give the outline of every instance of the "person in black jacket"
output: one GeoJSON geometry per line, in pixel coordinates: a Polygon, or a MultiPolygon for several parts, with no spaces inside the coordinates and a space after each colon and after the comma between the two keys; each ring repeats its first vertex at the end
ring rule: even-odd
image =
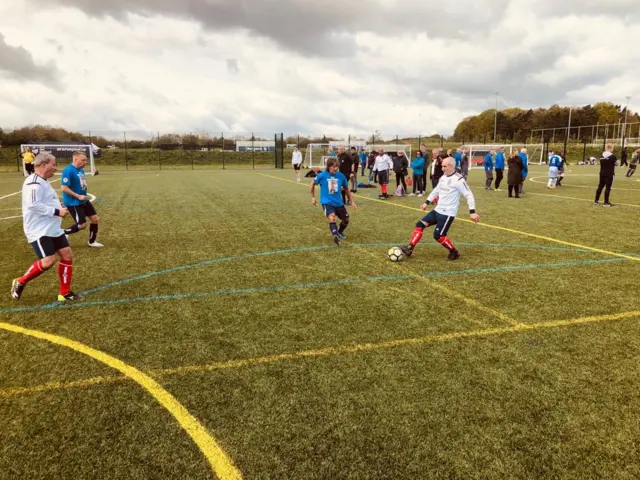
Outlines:
{"type": "MultiPolygon", "coordinates": [[[[354,165],[353,158],[351,154],[345,151],[345,147],[341,144],[338,148],[338,153],[337,157],[339,165],[339,170],[346,178],[348,182],[354,175],[354,165]]],[[[342,193],[343,203],[348,206],[352,205],[351,204],[347,197],[346,191],[343,187],[342,193]]]]}
{"type": "Polygon", "coordinates": [[[396,189],[401,183],[403,187],[406,195],[406,191],[407,193],[406,177],[408,173],[408,168],[409,164],[407,159],[403,151],[398,151],[396,156],[393,159],[393,165],[394,171],[396,178],[396,189]]]}
{"type": "Polygon", "coordinates": [[[615,168],[617,160],[616,156],[613,153],[613,146],[607,143],[605,152],[603,152],[600,162],[600,179],[595,198],[594,205],[599,205],[599,201],[603,188],[605,188],[605,192],[604,199],[605,197],[604,207],[610,207],[614,206],[610,202],[610,193],[615,173],[615,168]]]}

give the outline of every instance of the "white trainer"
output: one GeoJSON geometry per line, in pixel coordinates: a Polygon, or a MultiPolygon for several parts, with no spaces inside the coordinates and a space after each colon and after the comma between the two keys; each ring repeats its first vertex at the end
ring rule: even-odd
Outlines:
{"type": "Polygon", "coordinates": [[[88,243],[88,246],[96,248],[100,248],[104,247],[104,245],[98,242],[94,242],[92,243],[88,243]]]}

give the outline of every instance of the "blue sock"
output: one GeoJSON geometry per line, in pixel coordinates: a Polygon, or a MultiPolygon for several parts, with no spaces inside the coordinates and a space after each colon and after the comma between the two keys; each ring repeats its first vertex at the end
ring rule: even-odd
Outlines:
{"type": "Polygon", "coordinates": [[[337,226],[335,222],[331,222],[329,225],[330,230],[332,235],[337,235],[338,231],[337,226]]]}

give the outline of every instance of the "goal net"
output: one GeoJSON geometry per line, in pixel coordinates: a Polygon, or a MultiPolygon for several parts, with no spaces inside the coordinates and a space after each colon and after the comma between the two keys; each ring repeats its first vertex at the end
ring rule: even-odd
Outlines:
{"type": "Polygon", "coordinates": [[[528,163],[540,165],[547,162],[543,158],[544,148],[544,144],[481,144],[479,145],[468,145],[469,151],[469,156],[470,168],[484,168],[483,166],[486,155],[493,149],[497,153],[500,148],[504,148],[505,164],[512,152],[520,152],[524,147],[528,156],[528,163]]]}
{"type": "Polygon", "coordinates": [[[332,156],[336,156],[338,146],[343,145],[348,151],[354,145],[359,153],[363,151],[368,154],[375,152],[380,148],[392,158],[397,156],[397,152],[402,151],[409,162],[411,162],[412,148],[410,144],[367,144],[363,141],[351,141],[351,143],[345,142],[317,143],[311,143],[307,146],[304,165],[308,168],[325,168],[328,160],[332,156]]]}
{"type": "MultiPolygon", "coordinates": [[[[85,173],[93,175],[98,174],[95,164],[95,154],[100,150],[92,144],[54,143],[42,143],[22,144],[19,149],[23,154],[29,146],[34,155],[44,152],[50,153],[56,157],[57,169],[56,174],[60,175],[67,164],[71,163],[73,153],[77,151],[81,151],[85,153],[88,161],[85,169],[85,173]]],[[[22,162],[24,175],[27,176],[23,158],[22,162]]]]}

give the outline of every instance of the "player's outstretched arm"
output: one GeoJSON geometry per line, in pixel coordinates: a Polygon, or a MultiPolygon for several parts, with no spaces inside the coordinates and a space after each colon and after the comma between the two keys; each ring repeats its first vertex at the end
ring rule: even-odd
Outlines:
{"type": "Polygon", "coordinates": [[[475,198],[471,190],[468,186],[465,180],[458,181],[457,187],[460,193],[465,196],[467,202],[469,207],[471,219],[476,223],[480,221],[480,217],[476,212],[475,198]]]}

